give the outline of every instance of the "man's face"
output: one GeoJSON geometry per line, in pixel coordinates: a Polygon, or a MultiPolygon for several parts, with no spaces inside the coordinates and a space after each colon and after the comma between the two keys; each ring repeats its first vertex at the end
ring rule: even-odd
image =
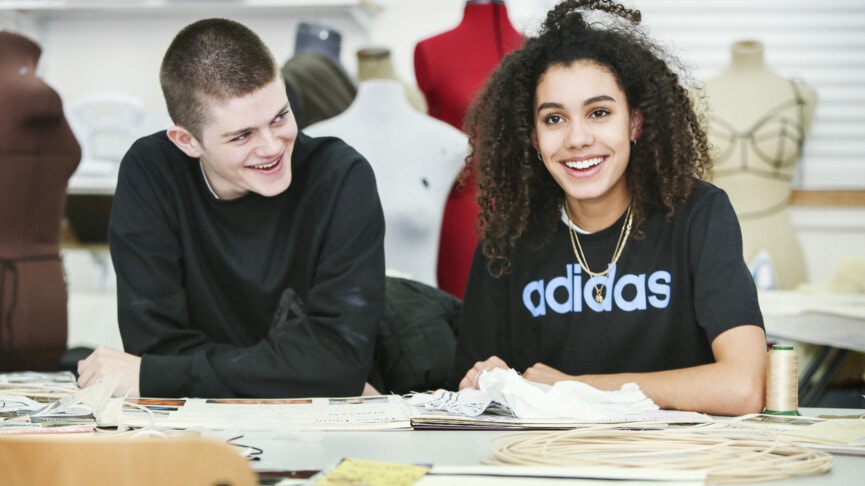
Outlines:
{"type": "Polygon", "coordinates": [[[288,188],[292,179],[291,156],[298,132],[297,124],[288,104],[284,83],[278,78],[271,83],[244,97],[232,99],[226,102],[213,102],[210,107],[210,120],[203,129],[200,140],[192,138],[184,151],[189,155],[200,159],[209,183],[220,199],[235,199],[251,191],[266,197],[278,195],[288,188]]]}

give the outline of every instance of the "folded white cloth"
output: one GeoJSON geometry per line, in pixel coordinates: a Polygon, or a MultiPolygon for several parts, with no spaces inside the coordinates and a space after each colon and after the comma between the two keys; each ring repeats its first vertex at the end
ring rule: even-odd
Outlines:
{"type": "Polygon", "coordinates": [[[495,368],[481,372],[478,381],[478,389],[465,389],[458,392],[439,390],[432,394],[417,394],[409,399],[409,404],[435,410],[444,410],[451,413],[469,416],[478,416],[492,405],[498,404],[508,409],[518,418],[570,418],[584,420],[616,419],[660,409],[655,403],[643,394],[636,383],[628,383],[615,391],[602,391],[578,381],[560,381],[551,386],[526,380],[513,369],[495,368]]]}

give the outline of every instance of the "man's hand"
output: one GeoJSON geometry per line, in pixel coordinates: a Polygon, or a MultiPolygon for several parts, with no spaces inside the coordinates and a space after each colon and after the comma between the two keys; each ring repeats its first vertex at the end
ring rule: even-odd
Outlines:
{"type": "Polygon", "coordinates": [[[113,394],[117,396],[125,396],[138,397],[140,393],[139,388],[139,375],[141,363],[141,358],[109,347],[99,346],[86,358],[78,362],[78,386],[84,388],[107,376],[118,376],[119,380],[113,394]]]}
{"type": "Polygon", "coordinates": [[[509,367],[504,361],[496,356],[492,356],[484,361],[476,362],[473,367],[469,370],[459,384],[459,389],[461,390],[467,388],[477,388],[477,381],[481,372],[494,368],[501,368],[508,369],[509,367]]]}

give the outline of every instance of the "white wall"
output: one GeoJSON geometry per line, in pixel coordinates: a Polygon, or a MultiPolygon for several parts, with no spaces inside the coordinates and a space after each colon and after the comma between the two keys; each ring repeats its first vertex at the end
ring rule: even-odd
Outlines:
{"type": "MultiPolygon", "coordinates": [[[[142,98],[151,109],[164,111],[156,75],[161,56],[176,31],[190,21],[207,16],[229,16],[249,25],[264,38],[280,62],[292,56],[296,24],[302,20],[325,23],[343,32],[343,62],[350,73],[356,72],[356,50],[372,45],[390,47],[398,74],[407,81],[414,82],[412,55],[416,42],[456,26],[462,17],[465,0],[64,0],[12,0],[0,2],[0,27],[25,31],[38,39],[44,50],[41,72],[68,103],[95,91],[125,91],[142,98]],[[332,5],[375,5],[375,11],[352,15],[332,5]],[[68,8],[9,10],[12,5],[67,5],[68,8]],[[140,7],[124,11],[116,6],[140,7]]],[[[717,73],[729,63],[729,47],[734,40],[755,39],[765,42],[767,61],[780,74],[801,79],[819,91],[816,119],[806,143],[796,184],[805,189],[865,189],[865,108],[865,3],[860,0],[699,0],[626,0],[626,4],[643,10],[643,24],[691,65],[697,77],[704,79],[717,73]]],[[[520,31],[532,33],[554,0],[506,0],[510,18],[520,31]]]]}
{"type": "MultiPolygon", "coordinates": [[[[349,73],[356,73],[356,50],[373,45],[390,48],[397,73],[408,82],[414,82],[412,53],[417,42],[458,25],[466,0],[65,0],[13,0],[0,2],[0,27],[23,31],[37,39],[44,49],[40,72],[68,103],[88,94],[101,91],[123,91],[141,97],[152,111],[165,111],[157,79],[159,60],[174,34],[185,24],[202,17],[227,16],[246,23],[263,37],[281,63],[293,54],[295,28],[300,20],[328,24],[343,33],[342,59],[349,73]],[[12,5],[67,5],[48,9],[10,9],[12,5]],[[341,9],[334,4],[377,7],[341,9]],[[139,8],[123,10],[122,6],[139,8]]],[[[765,41],[767,62],[783,75],[798,77],[818,89],[817,116],[803,155],[801,187],[810,189],[865,188],[865,100],[865,3],[860,0],[759,0],[699,0],[625,0],[626,4],[643,10],[643,24],[694,68],[694,75],[704,79],[717,73],[729,63],[729,46],[735,40],[754,38],[765,41]]],[[[506,0],[510,18],[519,30],[531,34],[555,0],[506,0]]]]}
{"type": "MultiPolygon", "coordinates": [[[[240,21],[256,31],[270,47],[280,63],[293,54],[296,26],[301,21],[319,22],[335,28],[343,34],[342,61],[349,73],[356,73],[356,51],[362,47],[380,46],[389,48],[398,74],[407,81],[414,82],[412,55],[414,47],[420,40],[455,27],[462,17],[465,0],[377,0],[370,2],[380,7],[374,11],[362,10],[356,15],[332,9],[250,8],[245,10],[236,6],[242,1],[203,1],[209,8],[195,9],[183,6],[184,2],[161,9],[136,9],[125,12],[117,8],[78,10],[73,9],[21,12],[0,11],[0,27],[25,33],[39,42],[43,49],[39,72],[67,100],[73,100],[94,92],[105,91],[123,91],[141,97],[151,109],[163,109],[157,74],[162,55],[176,32],[190,22],[204,17],[224,16],[240,21]]],[[[549,1],[531,0],[513,0],[507,2],[512,22],[520,28],[534,20],[537,13],[545,11],[549,1]]],[[[90,5],[153,4],[153,0],[89,0],[90,5]]],[[[73,0],[67,3],[82,3],[88,0],[73,0]]],[[[186,4],[196,5],[193,0],[186,0],[186,4]]]]}
{"type": "MultiPolygon", "coordinates": [[[[152,112],[165,113],[157,75],[162,54],[175,33],[190,21],[209,16],[228,16],[248,25],[261,35],[280,62],[292,56],[297,23],[305,20],[331,25],[343,34],[342,61],[350,73],[356,73],[356,50],[373,45],[390,48],[397,73],[407,82],[414,82],[413,51],[419,41],[457,26],[462,17],[465,0],[245,0],[256,8],[243,8],[244,0],[68,0],[66,5],[97,5],[84,11],[76,8],[21,11],[0,8],[0,27],[21,31],[37,39],[44,49],[39,71],[68,103],[93,92],[122,91],[141,97],[152,112]],[[328,6],[336,3],[378,6],[373,10],[356,7],[354,12],[328,6]],[[118,6],[161,6],[123,11],[118,6]]],[[[806,66],[825,66],[809,76],[817,78],[809,83],[821,83],[826,72],[840,78],[840,66],[849,66],[847,87],[838,92],[819,91],[818,114],[803,160],[811,188],[832,189],[832,184],[865,190],[865,144],[854,140],[854,165],[831,165],[842,156],[817,163],[808,159],[810,145],[839,147],[832,137],[865,125],[865,105],[857,109],[855,103],[865,103],[865,63],[845,61],[855,52],[865,52],[865,4],[859,0],[764,0],[756,3],[750,0],[627,0],[626,4],[642,9],[644,25],[694,67],[697,77],[713,76],[729,62],[728,46],[734,40],[744,38],[767,38],[767,61],[789,76],[798,76],[806,66]],[[847,109],[848,126],[840,126],[818,119],[847,109]],[[834,48],[828,59],[814,59],[821,46],[834,48]],[[834,28],[835,35],[827,35],[827,25],[834,28]]],[[[506,0],[511,20],[520,31],[532,33],[554,0],[506,0]]],[[[831,215],[817,218],[822,223],[834,221],[831,215]]],[[[853,249],[865,248],[865,241],[858,240],[853,249]]],[[[45,1],[41,3],[64,4],[60,0],[45,1]]],[[[40,4],[31,0],[20,0],[24,4],[40,4]]],[[[830,255],[838,252],[820,251],[830,255]]]]}
{"type": "MultiPolygon", "coordinates": [[[[408,82],[414,82],[413,51],[419,41],[457,26],[462,17],[465,0],[376,0],[369,2],[379,7],[376,11],[349,12],[332,8],[240,8],[241,1],[210,1],[207,8],[197,8],[194,0],[176,0],[171,7],[125,11],[115,8],[79,10],[75,9],[21,12],[0,8],[0,27],[23,32],[35,38],[44,49],[39,72],[59,92],[67,104],[78,98],[99,91],[122,91],[141,97],[152,112],[165,112],[157,76],[161,56],[174,35],[182,26],[201,17],[228,16],[248,25],[260,34],[280,62],[293,55],[295,29],[299,21],[319,22],[337,28],[343,35],[342,60],[349,73],[356,73],[356,50],[372,45],[390,48],[397,73],[408,82]]],[[[792,28],[809,43],[830,46],[832,41],[815,39],[820,25],[825,26],[830,15],[850,18],[839,29],[862,24],[865,32],[865,4],[851,0],[831,0],[817,3],[804,0],[703,0],[694,3],[681,0],[630,0],[626,3],[643,10],[644,24],[693,66],[698,76],[711,76],[728,62],[728,44],[735,38],[767,36],[782,54],[769,59],[794,75],[797,63],[804,66],[814,62],[806,51],[798,52],[795,38],[779,31],[792,28]],[[792,9],[800,13],[783,21],[781,27],[767,21],[792,9]],[[730,28],[701,33],[699,25],[715,21],[730,28]],[[809,9],[813,9],[813,29],[796,27],[796,22],[807,22],[809,9]],[[718,18],[705,20],[706,12],[715,12],[718,18]],[[691,21],[695,29],[686,29],[691,21]]],[[[792,217],[807,255],[810,280],[819,280],[834,272],[843,253],[852,253],[865,260],[865,208],[793,208],[792,217]]],[[[520,31],[531,33],[554,0],[507,0],[510,19],[520,31]]],[[[865,188],[865,147],[857,142],[863,155],[860,166],[851,168],[840,178],[854,188],[865,188]]],[[[122,5],[137,4],[164,4],[166,0],[73,0],[70,4],[122,5]]],[[[846,93],[852,103],[865,100],[864,83],[854,83],[846,93]]],[[[858,45],[860,37],[851,37],[853,44],[839,50],[838,57],[852,50],[865,51],[865,43],[858,45]]],[[[838,102],[822,97],[818,110],[838,111],[838,102]]],[[[853,64],[852,79],[865,78],[865,68],[853,64]]],[[[279,4],[279,0],[250,0],[250,4],[279,4]]],[[[865,125],[862,109],[857,112],[856,124],[865,125]]],[[[811,172],[820,173],[824,166],[813,165],[811,172]]],[[[284,0],[285,5],[300,3],[284,0]]],[[[322,0],[321,5],[335,2],[322,0]]]]}
{"type": "MultiPolygon", "coordinates": [[[[815,283],[824,282],[833,278],[838,271],[844,257],[849,255],[865,263],[865,207],[801,207],[791,207],[790,216],[804,253],[808,282],[815,283]]],[[[857,281],[861,282],[865,281],[865,275],[861,275],[857,281]]]]}

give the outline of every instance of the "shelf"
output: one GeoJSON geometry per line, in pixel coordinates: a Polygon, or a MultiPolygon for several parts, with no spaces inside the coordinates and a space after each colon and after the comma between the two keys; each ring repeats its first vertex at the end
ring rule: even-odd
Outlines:
{"type": "Polygon", "coordinates": [[[821,206],[825,207],[850,206],[856,206],[861,207],[865,206],[865,191],[859,190],[793,190],[791,198],[791,206],[821,206]]]}
{"type": "Polygon", "coordinates": [[[370,0],[5,0],[0,0],[0,13],[4,12],[27,16],[39,21],[61,18],[107,18],[133,15],[139,18],[163,18],[182,13],[197,12],[209,14],[213,12],[269,15],[284,13],[348,14],[360,23],[366,22],[365,17],[373,14],[382,8],[370,0]]]}
{"type": "Polygon", "coordinates": [[[282,16],[346,16],[359,27],[362,32],[369,36],[374,15],[383,8],[373,0],[0,0],[0,28],[2,28],[4,14],[10,26],[23,31],[32,30],[40,34],[52,20],[70,20],[81,21],[126,19],[147,20],[163,20],[178,16],[234,16],[239,15],[263,18],[278,18],[282,16]]]}

